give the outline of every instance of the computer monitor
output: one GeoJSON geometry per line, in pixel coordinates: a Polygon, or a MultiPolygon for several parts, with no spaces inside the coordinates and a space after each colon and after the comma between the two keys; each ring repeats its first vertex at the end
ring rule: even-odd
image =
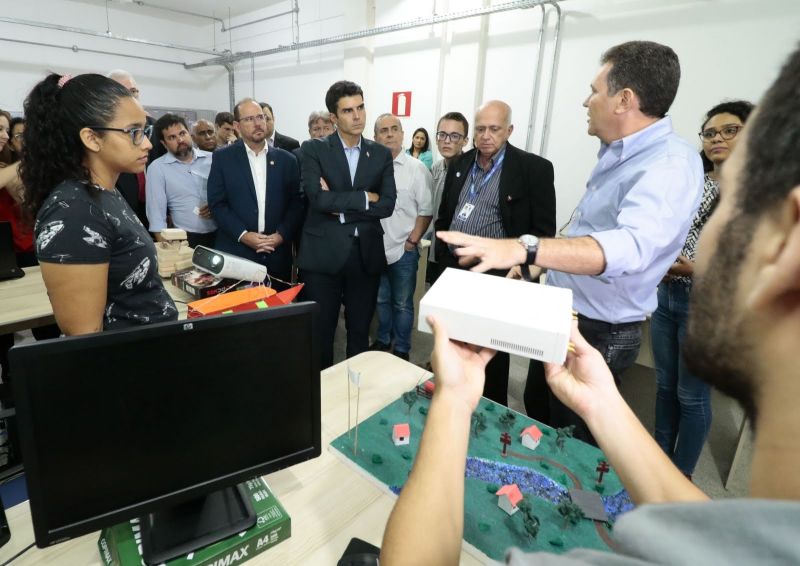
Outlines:
{"type": "Polygon", "coordinates": [[[319,355],[315,330],[317,304],[301,303],[257,311],[149,325],[134,329],[44,341],[16,347],[10,353],[22,452],[37,547],[43,547],[136,517],[143,517],[143,549],[147,563],[159,563],[243,530],[255,519],[235,484],[321,455],[319,355]]]}

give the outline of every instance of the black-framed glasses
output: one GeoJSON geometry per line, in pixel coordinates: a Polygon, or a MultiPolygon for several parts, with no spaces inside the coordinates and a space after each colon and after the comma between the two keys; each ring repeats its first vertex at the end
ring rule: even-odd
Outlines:
{"type": "Polygon", "coordinates": [[[457,143],[466,137],[459,133],[453,132],[447,133],[449,132],[439,131],[436,134],[437,141],[442,141],[449,140],[453,142],[453,143],[457,143]]]}
{"type": "Polygon", "coordinates": [[[136,127],[124,128],[101,127],[97,126],[87,126],[92,129],[100,131],[115,131],[124,133],[129,135],[133,144],[137,146],[141,144],[146,135],[150,139],[153,129],[153,125],[148,125],[143,128],[136,127]]]}
{"type": "Polygon", "coordinates": [[[743,125],[729,124],[719,129],[709,128],[702,131],[698,134],[702,141],[707,142],[711,141],[719,134],[723,140],[727,141],[733,139],[743,127],[743,125]]]}

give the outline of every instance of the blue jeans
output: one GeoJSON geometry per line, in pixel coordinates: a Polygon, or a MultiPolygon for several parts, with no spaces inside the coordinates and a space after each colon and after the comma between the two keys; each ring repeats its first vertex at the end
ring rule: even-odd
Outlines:
{"type": "Polygon", "coordinates": [[[658,307],[651,319],[651,332],[653,355],[656,368],[657,386],[655,421],[655,438],[658,444],[684,474],[692,475],[708,434],[712,420],[710,386],[688,372],[681,351],[686,329],[690,287],[675,280],[658,285],[658,307]]]}
{"type": "Polygon", "coordinates": [[[377,340],[382,343],[390,344],[394,338],[394,351],[408,353],[411,347],[411,334],[414,316],[413,298],[415,290],[419,256],[417,248],[410,251],[405,251],[399,260],[387,266],[381,276],[377,302],[377,310],[379,322],[377,340]]]}

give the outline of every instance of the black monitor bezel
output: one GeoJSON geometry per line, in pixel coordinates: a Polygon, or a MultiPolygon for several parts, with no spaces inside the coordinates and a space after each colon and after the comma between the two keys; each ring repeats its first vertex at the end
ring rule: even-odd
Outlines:
{"type": "Polygon", "coordinates": [[[77,348],[100,347],[130,340],[132,336],[147,332],[148,338],[165,338],[200,327],[211,330],[233,324],[243,324],[289,316],[307,316],[311,338],[310,346],[312,375],[320,376],[317,328],[318,304],[311,302],[304,302],[254,311],[219,315],[160,323],[129,329],[48,340],[18,346],[11,349],[9,355],[14,374],[13,387],[17,410],[18,427],[36,543],[38,547],[43,548],[155,511],[167,505],[180,503],[231,485],[318,457],[321,453],[321,398],[319,378],[312,383],[312,405],[318,408],[312,423],[313,446],[277,461],[271,461],[187,487],[177,491],[68,525],[50,526],[47,520],[46,502],[42,500],[41,487],[44,479],[39,463],[32,423],[31,407],[27,393],[28,376],[25,362],[28,357],[41,355],[41,351],[57,353],[77,348]]]}

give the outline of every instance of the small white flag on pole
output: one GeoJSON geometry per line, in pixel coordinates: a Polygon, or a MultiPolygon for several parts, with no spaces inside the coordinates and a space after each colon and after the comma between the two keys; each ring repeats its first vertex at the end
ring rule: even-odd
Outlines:
{"type": "Polygon", "coordinates": [[[358,372],[352,369],[348,366],[348,375],[350,380],[356,387],[360,387],[360,376],[361,378],[360,372],[358,372]]]}

